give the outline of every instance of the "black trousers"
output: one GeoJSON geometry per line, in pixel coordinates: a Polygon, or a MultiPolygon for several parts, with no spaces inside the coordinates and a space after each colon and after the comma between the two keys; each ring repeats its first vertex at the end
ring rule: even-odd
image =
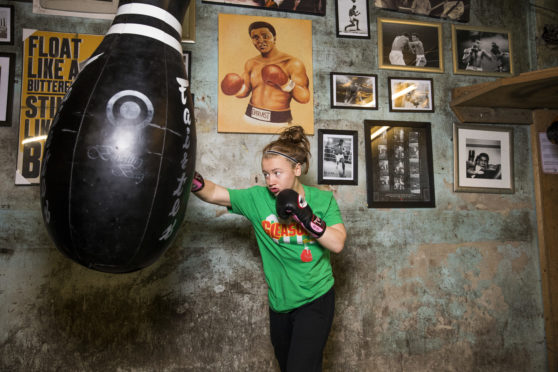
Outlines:
{"type": "Polygon", "coordinates": [[[331,328],[334,314],[334,292],[333,287],[326,294],[309,303],[287,313],[277,313],[270,309],[270,327],[271,341],[282,372],[320,372],[322,368],[323,351],[331,328]]]}

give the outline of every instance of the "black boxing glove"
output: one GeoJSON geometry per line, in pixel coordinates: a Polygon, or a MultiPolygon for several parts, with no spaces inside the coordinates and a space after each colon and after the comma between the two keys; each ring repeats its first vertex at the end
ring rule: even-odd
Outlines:
{"type": "Polygon", "coordinates": [[[195,171],[192,182],[191,191],[195,193],[196,192],[200,191],[205,185],[205,183],[203,177],[196,171],[195,171]]]}
{"type": "Polygon", "coordinates": [[[276,211],[279,217],[283,219],[286,219],[292,216],[294,220],[300,224],[315,238],[321,237],[325,231],[326,225],[322,219],[314,215],[312,210],[301,195],[291,189],[286,189],[279,193],[276,198],[276,211]]]}

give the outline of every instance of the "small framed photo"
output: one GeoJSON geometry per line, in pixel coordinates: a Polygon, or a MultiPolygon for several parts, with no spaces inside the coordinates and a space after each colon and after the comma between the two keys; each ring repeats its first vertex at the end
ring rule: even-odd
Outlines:
{"type": "Polygon", "coordinates": [[[330,73],[331,83],[331,108],[365,109],[378,110],[377,97],[377,75],[373,74],[354,74],[334,72],[330,73]]]}
{"type": "Polygon", "coordinates": [[[500,193],[514,193],[513,150],[513,128],[492,126],[467,125],[454,123],[454,192],[500,193]]]}
{"type": "Polygon", "coordinates": [[[374,120],[365,120],[365,141],[367,192],[368,208],[435,208],[435,201],[432,153],[431,124],[427,122],[413,122],[374,120]]]}
{"type": "Polygon", "coordinates": [[[456,1],[440,0],[403,0],[399,1],[389,0],[375,0],[374,4],[376,8],[381,8],[402,13],[409,13],[420,16],[438,18],[461,22],[469,22],[470,6],[470,0],[460,0],[456,1]]]}
{"type": "Polygon", "coordinates": [[[402,78],[388,77],[389,103],[389,109],[393,112],[434,112],[434,99],[433,80],[430,78],[402,78]]]}
{"type": "Polygon", "coordinates": [[[337,37],[370,39],[369,21],[369,6],[367,0],[336,0],[336,15],[337,37]]]}
{"type": "Polygon", "coordinates": [[[14,71],[15,53],[0,53],[0,126],[11,126],[12,103],[13,95],[14,71]]]}
{"type": "Polygon", "coordinates": [[[318,132],[319,157],[318,162],[318,184],[337,184],[358,185],[358,132],[345,130],[329,130],[319,129],[318,132]]]}
{"type": "Polygon", "coordinates": [[[191,52],[189,51],[184,51],[183,49],[183,59],[185,66],[186,71],[188,80],[191,81],[191,52]]]}
{"type": "Polygon", "coordinates": [[[511,34],[508,30],[473,26],[462,26],[452,25],[453,70],[455,74],[494,76],[504,77],[513,75],[513,58],[511,40],[511,34]]]}
{"type": "Polygon", "coordinates": [[[386,69],[431,72],[440,73],[444,73],[443,62],[442,33],[441,23],[413,21],[398,19],[389,19],[378,17],[378,34],[379,68],[386,69]]]}
{"type": "Polygon", "coordinates": [[[14,41],[14,7],[11,5],[0,5],[0,45],[13,45],[14,41]]]}

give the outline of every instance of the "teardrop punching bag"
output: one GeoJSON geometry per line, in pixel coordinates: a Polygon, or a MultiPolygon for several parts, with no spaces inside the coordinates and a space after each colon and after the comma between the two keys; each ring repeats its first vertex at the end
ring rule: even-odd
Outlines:
{"type": "Polygon", "coordinates": [[[43,156],[40,185],[42,214],[48,231],[59,250],[77,263],[98,271],[120,273],[135,271],[150,265],[168,248],[184,218],[195,165],[196,140],[192,101],[180,44],[182,24],[189,0],[121,0],[114,20],[103,41],[84,65],[60,105],[49,132],[43,156]]]}

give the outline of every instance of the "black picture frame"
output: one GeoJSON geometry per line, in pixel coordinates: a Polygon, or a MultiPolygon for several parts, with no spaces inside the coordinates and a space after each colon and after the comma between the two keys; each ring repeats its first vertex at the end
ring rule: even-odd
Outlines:
{"type": "Polygon", "coordinates": [[[183,60],[184,62],[187,75],[189,81],[191,81],[191,71],[192,59],[192,55],[191,51],[189,51],[183,50],[183,60]]]}
{"type": "Polygon", "coordinates": [[[326,12],[326,0],[316,0],[305,2],[290,0],[267,0],[263,1],[247,0],[202,0],[202,3],[217,5],[235,6],[240,7],[261,9],[293,13],[297,13],[321,16],[325,16],[326,12]]]}
{"type": "Polygon", "coordinates": [[[347,38],[370,39],[369,14],[369,4],[367,0],[336,0],[336,34],[338,38],[347,38]]]}
{"type": "Polygon", "coordinates": [[[389,107],[390,112],[402,112],[431,113],[435,112],[433,78],[415,78],[393,77],[388,77],[389,107]]]}
{"type": "Polygon", "coordinates": [[[419,1],[381,1],[377,0],[374,7],[388,10],[420,16],[445,19],[451,21],[464,22],[468,22],[470,17],[470,0],[447,1],[441,0],[419,1]]]}
{"type": "Polygon", "coordinates": [[[430,122],[388,121],[382,120],[365,120],[365,143],[367,190],[368,208],[435,208],[435,194],[433,168],[431,126],[430,122]]]}
{"type": "Polygon", "coordinates": [[[324,184],[349,185],[358,185],[358,131],[318,129],[318,146],[319,150],[318,167],[318,184],[324,184]]]}
{"type": "Polygon", "coordinates": [[[0,126],[11,126],[12,111],[13,103],[13,92],[15,63],[16,53],[0,53],[0,126]]]}
{"type": "Polygon", "coordinates": [[[330,72],[330,86],[331,108],[357,109],[378,110],[377,83],[377,74],[352,73],[330,72]]]}
{"type": "Polygon", "coordinates": [[[0,5],[0,45],[14,45],[14,9],[13,5],[0,5]]]}

